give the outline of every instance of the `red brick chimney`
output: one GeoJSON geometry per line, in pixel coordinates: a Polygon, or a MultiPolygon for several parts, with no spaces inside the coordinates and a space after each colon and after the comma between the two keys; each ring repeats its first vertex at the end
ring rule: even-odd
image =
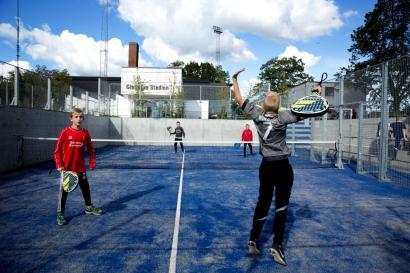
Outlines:
{"type": "Polygon", "coordinates": [[[134,42],[129,42],[129,50],[128,63],[128,67],[138,67],[138,63],[139,47],[138,43],[134,42]]]}

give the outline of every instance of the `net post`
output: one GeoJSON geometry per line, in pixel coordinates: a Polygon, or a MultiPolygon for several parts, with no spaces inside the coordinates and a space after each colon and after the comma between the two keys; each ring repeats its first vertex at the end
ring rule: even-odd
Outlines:
{"type": "Polygon", "coordinates": [[[384,62],[382,65],[382,83],[381,106],[381,132],[379,154],[379,170],[378,177],[379,181],[385,182],[389,181],[387,174],[387,166],[388,144],[388,115],[389,111],[388,106],[388,93],[387,95],[388,87],[388,62],[384,62]]]}
{"type": "Polygon", "coordinates": [[[339,133],[337,143],[338,141],[338,146],[337,161],[336,165],[339,169],[343,169],[342,155],[343,141],[343,106],[344,86],[344,78],[343,74],[340,78],[339,87],[339,133]]]}
{"type": "Polygon", "coordinates": [[[363,127],[363,109],[365,105],[363,102],[360,102],[359,107],[359,111],[358,116],[359,114],[358,125],[358,132],[357,151],[357,164],[356,173],[360,174],[364,174],[363,165],[363,157],[362,159],[363,149],[362,147],[363,143],[362,139],[363,127]]]}

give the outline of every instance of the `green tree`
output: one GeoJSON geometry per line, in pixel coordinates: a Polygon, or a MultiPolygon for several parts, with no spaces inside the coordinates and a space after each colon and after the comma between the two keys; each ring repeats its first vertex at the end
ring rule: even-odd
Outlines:
{"type": "Polygon", "coordinates": [[[357,28],[351,35],[353,43],[349,49],[352,54],[350,61],[351,65],[354,70],[363,68],[371,65],[375,65],[410,53],[410,35],[409,31],[410,23],[410,2],[407,0],[379,0],[372,11],[367,13],[365,17],[364,25],[357,28]]]}
{"type": "Polygon", "coordinates": [[[349,49],[352,54],[350,61],[350,66],[346,69],[348,73],[354,70],[363,69],[358,72],[351,73],[352,83],[358,85],[367,86],[363,90],[370,90],[368,100],[376,104],[380,102],[380,88],[374,88],[375,82],[381,82],[382,78],[381,73],[381,63],[388,61],[388,88],[391,111],[397,114],[407,106],[410,95],[410,82],[408,79],[408,64],[410,57],[410,35],[409,31],[410,25],[410,2],[407,0],[379,0],[372,11],[366,14],[364,25],[357,28],[351,36],[353,43],[349,49]]]}
{"type": "Polygon", "coordinates": [[[144,80],[143,80],[140,75],[136,75],[138,76],[134,76],[133,83],[133,90],[130,96],[133,102],[132,116],[135,117],[145,117],[144,107],[146,100],[145,102],[144,95],[144,90],[148,87],[145,85],[149,82],[144,80]]]}
{"type": "Polygon", "coordinates": [[[169,68],[182,68],[182,76],[183,80],[207,80],[212,83],[229,83],[229,74],[227,71],[223,70],[222,66],[215,66],[211,63],[207,62],[199,63],[192,61],[186,64],[182,61],[176,60],[168,65],[169,68]]]}
{"type": "Polygon", "coordinates": [[[287,58],[280,58],[276,57],[271,59],[261,66],[260,71],[258,78],[263,81],[270,83],[270,89],[277,92],[281,94],[283,93],[290,87],[297,85],[306,81],[313,81],[313,77],[304,72],[304,67],[305,65],[302,60],[295,57],[287,58]]]}

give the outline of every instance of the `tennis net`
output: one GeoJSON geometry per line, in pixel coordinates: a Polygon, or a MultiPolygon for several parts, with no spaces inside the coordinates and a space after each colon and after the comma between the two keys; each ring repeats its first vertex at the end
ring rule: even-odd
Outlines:
{"type": "MultiPolygon", "coordinates": [[[[246,149],[246,157],[244,157],[244,142],[226,141],[193,141],[185,140],[181,143],[185,146],[182,154],[180,142],[177,143],[177,153],[174,148],[176,141],[150,141],[126,139],[92,139],[95,148],[97,157],[97,168],[116,169],[179,169],[183,166],[187,169],[257,169],[262,158],[259,152],[259,142],[251,142],[253,150],[252,156],[248,146],[246,149]]],[[[288,147],[292,151],[291,162],[294,168],[326,168],[335,167],[337,152],[335,141],[288,141],[288,147]]],[[[27,166],[42,162],[48,162],[52,166],[52,160],[57,138],[21,137],[18,145],[20,166],[27,166]]]]}

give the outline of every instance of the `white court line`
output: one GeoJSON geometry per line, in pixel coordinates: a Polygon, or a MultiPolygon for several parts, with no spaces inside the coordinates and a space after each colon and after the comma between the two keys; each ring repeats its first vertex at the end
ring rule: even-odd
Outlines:
{"type": "Polygon", "coordinates": [[[174,228],[172,247],[171,252],[169,268],[169,273],[175,273],[176,271],[176,262],[178,246],[179,227],[180,223],[180,215],[181,205],[182,193],[183,179],[184,167],[185,153],[183,153],[182,164],[180,178],[179,188],[178,195],[176,212],[174,228]]]}

